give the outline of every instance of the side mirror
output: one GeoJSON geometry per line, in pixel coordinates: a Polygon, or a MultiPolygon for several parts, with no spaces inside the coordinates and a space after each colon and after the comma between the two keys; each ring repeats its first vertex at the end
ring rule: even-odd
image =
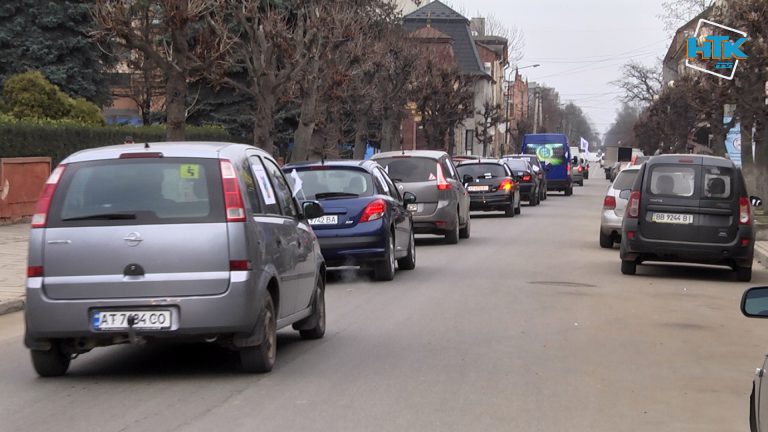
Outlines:
{"type": "Polygon", "coordinates": [[[768,287],[755,287],[747,290],[742,297],[741,306],[741,311],[745,316],[753,318],[768,318],[768,287]]]}
{"type": "Polygon", "coordinates": [[[752,206],[755,207],[761,207],[762,205],[762,200],[760,197],[754,196],[750,196],[750,201],[752,206]]]}
{"type": "Polygon", "coordinates": [[[413,193],[409,192],[405,192],[403,195],[403,203],[406,205],[412,204],[416,203],[417,199],[417,198],[413,193]]]}
{"type": "Polygon", "coordinates": [[[302,207],[304,218],[309,220],[318,218],[324,215],[324,211],[322,207],[319,202],[315,201],[307,201],[302,204],[302,207]]]}
{"type": "Polygon", "coordinates": [[[463,183],[468,184],[466,183],[471,183],[475,180],[474,179],[471,175],[467,174],[466,173],[463,177],[463,183]]]}

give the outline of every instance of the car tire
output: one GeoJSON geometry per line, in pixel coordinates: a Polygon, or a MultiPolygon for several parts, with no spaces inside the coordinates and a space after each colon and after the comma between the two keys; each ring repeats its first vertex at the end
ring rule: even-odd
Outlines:
{"type": "Polygon", "coordinates": [[[40,377],[56,377],[65,375],[71,363],[71,356],[63,352],[59,343],[53,342],[50,350],[45,351],[35,350],[31,350],[31,357],[33,366],[35,370],[40,377]]]}
{"type": "Polygon", "coordinates": [[[326,323],[326,313],[324,295],[324,285],[323,278],[319,276],[313,306],[313,313],[306,319],[316,324],[313,328],[299,330],[300,336],[304,339],[310,340],[323,338],[325,333],[326,323]]]}
{"type": "Polygon", "coordinates": [[[537,194],[531,194],[529,199],[528,201],[528,205],[532,207],[537,205],[537,194]]]}
{"type": "Polygon", "coordinates": [[[276,317],[274,304],[271,295],[267,293],[264,300],[263,314],[264,324],[264,338],[260,344],[256,346],[242,347],[239,352],[242,370],[249,373],[266,373],[271,371],[274,367],[276,356],[276,317]]]}
{"type": "Polygon", "coordinates": [[[542,195],[542,200],[547,200],[548,196],[548,192],[546,188],[544,188],[542,195]]]}
{"type": "MultiPolygon", "coordinates": [[[[402,258],[397,261],[398,269],[403,270],[411,270],[415,269],[416,265],[416,255],[415,240],[413,232],[411,232],[410,237],[408,249],[408,254],[402,258]]],[[[468,220],[467,227],[469,224],[468,220]]]]}
{"type": "Polygon", "coordinates": [[[512,218],[515,216],[516,212],[516,210],[514,206],[514,203],[510,203],[508,207],[504,209],[504,216],[507,217],[512,218]]]}
{"type": "Polygon", "coordinates": [[[627,275],[635,275],[636,273],[636,269],[637,265],[635,261],[626,260],[622,260],[621,263],[621,270],[622,274],[627,275]]]}
{"type": "Polygon", "coordinates": [[[605,249],[613,248],[614,243],[613,239],[611,235],[607,235],[605,234],[601,231],[599,234],[599,243],[601,248],[607,248],[605,249]]]}
{"type": "Polygon", "coordinates": [[[455,221],[455,228],[449,232],[445,233],[445,244],[457,244],[459,240],[459,233],[460,229],[459,224],[459,215],[457,210],[455,221]]]}
{"type": "Polygon", "coordinates": [[[572,196],[573,194],[573,187],[571,186],[569,186],[565,189],[564,194],[566,196],[572,196]]]}
{"type": "Polygon", "coordinates": [[[750,282],[752,278],[752,267],[737,267],[736,270],[736,276],[738,281],[743,282],[750,282]]]}
{"type": "Polygon", "coordinates": [[[469,239],[471,234],[471,217],[468,212],[466,223],[464,227],[460,229],[459,233],[459,237],[462,239],[469,239]]]}
{"type": "Polygon", "coordinates": [[[394,279],[395,269],[395,256],[394,237],[391,233],[387,239],[386,253],[384,261],[374,263],[374,269],[373,276],[376,281],[390,281],[394,279]]]}

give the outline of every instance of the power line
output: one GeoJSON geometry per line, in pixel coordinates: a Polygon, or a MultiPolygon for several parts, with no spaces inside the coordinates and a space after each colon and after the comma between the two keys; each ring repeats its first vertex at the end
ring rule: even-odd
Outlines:
{"type": "Polygon", "coordinates": [[[672,37],[666,37],[666,38],[656,41],[647,45],[645,45],[626,51],[618,53],[613,54],[609,54],[590,56],[582,56],[570,58],[556,57],[558,58],[540,58],[536,60],[532,59],[525,59],[528,61],[557,62],[564,62],[570,60],[574,60],[579,59],[582,61],[592,59],[597,59],[621,56],[628,54],[634,53],[641,50],[645,50],[647,48],[658,45],[658,44],[672,40],[672,37]]]}

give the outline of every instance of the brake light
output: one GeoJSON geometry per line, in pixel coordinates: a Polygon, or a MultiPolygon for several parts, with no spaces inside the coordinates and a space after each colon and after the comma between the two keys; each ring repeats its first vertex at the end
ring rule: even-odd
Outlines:
{"type": "Polygon", "coordinates": [[[27,277],[31,278],[34,277],[43,277],[44,275],[44,267],[42,266],[28,266],[27,269],[27,277]]]}
{"type": "Polygon", "coordinates": [[[230,260],[230,271],[247,271],[252,269],[250,260],[230,260]]]}
{"type": "Polygon", "coordinates": [[[509,191],[511,190],[513,186],[513,182],[509,179],[504,179],[499,186],[499,189],[501,189],[505,191],[509,191]]]}
{"type": "Polygon", "coordinates": [[[225,210],[227,222],[246,222],[245,211],[238,180],[234,167],[229,160],[220,160],[222,183],[224,194],[225,210]]]}
{"type": "Polygon", "coordinates": [[[578,166],[577,170],[580,174],[581,172],[582,174],[583,170],[582,166],[578,166]]]}
{"type": "Polygon", "coordinates": [[[525,175],[522,177],[522,181],[527,182],[531,181],[531,175],[525,175]]]}
{"type": "Polygon", "coordinates": [[[451,189],[452,185],[446,181],[442,168],[439,163],[436,165],[437,169],[437,189],[442,191],[451,189]]]}
{"type": "Polygon", "coordinates": [[[374,221],[382,218],[384,215],[386,209],[386,205],[384,201],[380,199],[377,199],[366,206],[360,219],[360,223],[374,221]]]}
{"type": "Polygon", "coordinates": [[[632,191],[627,206],[626,217],[638,219],[639,215],[639,209],[640,205],[641,195],[640,191],[632,191]]]}
{"type": "Polygon", "coordinates": [[[614,196],[609,195],[604,198],[603,208],[606,209],[612,210],[616,208],[616,200],[614,196]]]}
{"type": "Polygon", "coordinates": [[[571,174],[571,166],[572,165],[568,164],[566,166],[567,175],[570,176],[571,174]]]}
{"type": "Polygon", "coordinates": [[[741,197],[739,201],[739,224],[751,224],[752,221],[751,206],[749,199],[746,197],[741,197]]]}
{"type": "Polygon", "coordinates": [[[151,158],[162,158],[164,153],[158,152],[142,152],[140,153],[123,153],[118,157],[121,159],[130,159],[151,158]]]}
{"type": "Polygon", "coordinates": [[[36,205],[31,224],[31,228],[44,228],[46,224],[51,202],[57,186],[66,168],[66,164],[61,164],[54,170],[46,182],[36,205]]]}

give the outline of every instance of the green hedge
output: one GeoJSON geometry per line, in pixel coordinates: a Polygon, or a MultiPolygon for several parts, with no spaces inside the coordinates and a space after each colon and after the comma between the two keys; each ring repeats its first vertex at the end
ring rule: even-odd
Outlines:
{"type": "MultiPolygon", "coordinates": [[[[165,128],[161,126],[135,127],[131,126],[85,126],[67,122],[28,122],[22,121],[10,122],[0,121],[0,158],[44,156],[52,158],[54,166],[71,154],[80,150],[122,143],[126,136],[131,136],[136,143],[165,141],[165,128]]],[[[233,138],[223,129],[215,127],[187,127],[186,132],[188,141],[217,141],[232,142],[233,138]]]]}

